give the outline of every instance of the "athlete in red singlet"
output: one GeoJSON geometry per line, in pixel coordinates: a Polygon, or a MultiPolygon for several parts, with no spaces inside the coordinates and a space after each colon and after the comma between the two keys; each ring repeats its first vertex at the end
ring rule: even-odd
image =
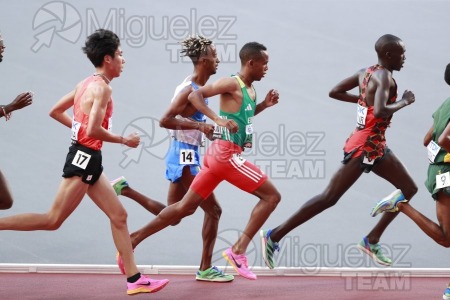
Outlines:
{"type": "MultiPolygon", "coordinates": [[[[376,160],[384,156],[386,149],[386,145],[385,132],[390,123],[392,115],[385,118],[379,117],[375,117],[374,110],[374,106],[367,103],[367,90],[370,79],[372,77],[373,73],[384,68],[383,66],[377,64],[371,67],[367,68],[361,86],[361,93],[357,105],[357,126],[346,142],[344,149],[347,158],[354,158],[363,155],[363,160],[367,166],[364,171],[370,172],[369,166],[372,165],[376,160]]],[[[397,96],[397,91],[388,101],[387,104],[391,104],[395,103],[397,96]]],[[[392,78],[395,84],[395,80],[392,78]]]]}
{"type": "MultiPolygon", "coordinates": [[[[7,121],[8,121],[13,111],[21,109],[27,106],[32,104],[33,96],[32,92],[25,92],[20,94],[10,103],[6,105],[0,105],[0,117],[2,117],[7,121]]],[[[0,209],[3,210],[11,208],[13,203],[13,199],[12,194],[9,188],[5,177],[0,169],[0,209]]],[[[4,41],[0,32],[0,63],[3,59],[3,55],[5,48],[4,41]]]]}
{"type": "MultiPolygon", "coordinates": [[[[95,83],[105,81],[100,74],[94,74],[86,79],[82,82],[78,92],[75,96],[74,101],[73,111],[74,113],[72,125],[72,140],[75,141],[84,146],[90,148],[94,150],[101,150],[104,141],[97,139],[93,138],[87,134],[89,119],[89,115],[84,112],[82,108],[82,102],[84,99],[84,94],[88,87],[92,87],[95,83]]],[[[108,100],[104,118],[101,123],[101,127],[107,130],[111,130],[112,124],[111,120],[113,111],[113,102],[112,97],[108,100]]]]}
{"type": "Polygon", "coordinates": [[[63,178],[51,209],[45,214],[29,213],[6,217],[0,219],[0,230],[32,231],[37,230],[57,230],[76,208],[86,194],[90,197],[101,210],[107,215],[110,220],[114,242],[123,259],[126,268],[127,282],[127,294],[148,293],[155,292],[167,286],[168,280],[152,280],[140,274],[134,261],[134,257],[127,225],[127,214],[110,184],[106,176],[103,172],[101,148],[103,142],[121,143],[134,148],[138,146],[140,140],[138,135],[134,134],[124,137],[111,133],[109,124],[112,111],[112,88],[108,85],[112,79],[120,76],[124,62],[118,36],[109,30],[100,29],[87,38],[84,51],[96,69],[96,73],[78,84],[75,89],[60,99],[50,111],[50,116],[66,126],[72,129],[72,141],[63,171],[63,178]],[[72,107],[74,111],[74,120],[66,111],[72,107]]]}
{"type": "MultiPolygon", "coordinates": [[[[330,92],[330,97],[346,102],[357,103],[357,127],[345,145],[345,151],[343,164],[332,178],[329,184],[322,193],[309,200],[285,222],[272,230],[264,230],[260,232],[263,249],[263,257],[269,269],[275,266],[273,257],[275,250],[279,248],[278,242],[289,232],[328,208],[336,204],[343,195],[356,181],[363,173],[371,171],[393,184],[396,188],[401,189],[407,199],[411,199],[417,191],[417,186],[403,165],[395,155],[385,147],[384,133],[394,112],[416,101],[414,95],[411,91],[405,91],[401,100],[395,102],[397,91],[397,86],[392,76],[393,71],[400,71],[405,60],[405,47],[400,38],[389,34],[379,38],[375,45],[378,58],[378,64],[361,70],[337,84],[330,92]],[[348,92],[358,86],[361,94],[355,95],[348,92]]],[[[365,236],[357,246],[377,262],[384,265],[392,265],[391,259],[384,256],[378,243],[383,232],[397,214],[384,214],[383,217],[367,236],[365,236]]]]}

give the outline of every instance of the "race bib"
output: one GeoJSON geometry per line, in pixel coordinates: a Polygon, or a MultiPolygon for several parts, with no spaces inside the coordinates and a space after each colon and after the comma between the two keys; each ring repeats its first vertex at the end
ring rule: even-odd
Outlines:
{"type": "Polygon", "coordinates": [[[81,123],[73,120],[72,122],[71,135],[71,139],[75,141],[79,140],[78,139],[78,133],[81,126],[81,123]]]}
{"type": "Polygon", "coordinates": [[[253,134],[253,128],[252,124],[248,124],[247,126],[246,124],[246,134],[251,135],[249,134],[253,134]]]}
{"type": "Polygon", "coordinates": [[[363,160],[363,164],[369,165],[373,165],[375,161],[375,159],[371,159],[367,158],[364,154],[363,160]]]}
{"type": "Polygon", "coordinates": [[[240,154],[234,154],[232,155],[232,159],[239,167],[241,166],[245,163],[246,159],[242,158],[240,154]]]}
{"type": "Polygon", "coordinates": [[[195,163],[195,153],[193,149],[184,149],[180,151],[179,163],[182,165],[193,164],[195,163]]]}
{"type": "Polygon", "coordinates": [[[221,126],[219,126],[216,124],[214,124],[214,129],[212,139],[213,137],[213,141],[214,139],[218,139],[222,138],[222,133],[221,126]]]}
{"type": "Polygon", "coordinates": [[[436,189],[444,188],[445,187],[449,187],[450,185],[450,173],[448,172],[445,173],[436,175],[436,189]]]}
{"type": "Polygon", "coordinates": [[[437,155],[441,148],[439,145],[432,140],[427,146],[428,158],[430,163],[433,163],[437,155]]]}
{"type": "Polygon", "coordinates": [[[357,106],[357,126],[360,128],[364,128],[365,126],[365,125],[367,114],[368,107],[364,107],[359,104],[357,106]]]}
{"type": "Polygon", "coordinates": [[[205,147],[206,143],[206,137],[204,133],[202,133],[201,138],[201,140],[199,146],[201,147],[205,147]]]}
{"type": "Polygon", "coordinates": [[[78,150],[72,162],[72,164],[82,169],[86,169],[91,157],[91,155],[84,152],[80,150],[78,150]]]}

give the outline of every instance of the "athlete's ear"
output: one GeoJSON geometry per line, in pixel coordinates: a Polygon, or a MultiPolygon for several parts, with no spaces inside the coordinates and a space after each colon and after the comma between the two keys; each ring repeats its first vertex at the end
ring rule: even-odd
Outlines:
{"type": "Polygon", "coordinates": [[[105,55],[104,58],[104,63],[111,63],[112,59],[113,58],[109,55],[105,55]]]}

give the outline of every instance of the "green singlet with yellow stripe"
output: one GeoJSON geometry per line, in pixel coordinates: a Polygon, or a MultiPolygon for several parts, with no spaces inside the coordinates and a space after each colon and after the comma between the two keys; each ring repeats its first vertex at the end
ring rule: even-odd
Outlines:
{"type": "MultiPolygon", "coordinates": [[[[436,111],[433,115],[434,122],[433,123],[433,127],[434,127],[432,135],[432,140],[437,143],[439,137],[443,132],[450,121],[450,98],[448,98],[436,111]]],[[[450,155],[445,149],[441,148],[435,158],[434,163],[450,163],[450,155]]]]}
{"type": "MultiPolygon", "coordinates": [[[[445,149],[441,147],[433,160],[430,164],[428,168],[427,180],[425,182],[426,187],[431,194],[434,199],[437,199],[439,190],[443,190],[446,194],[450,194],[450,188],[447,187],[443,189],[437,188],[436,179],[436,175],[443,175],[450,171],[450,155],[445,149]]],[[[447,125],[450,121],[450,98],[448,98],[435,112],[433,115],[433,126],[432,139],[437,147],[438,139],[445,129],[447,125]]]]}
{"type": "Polygon", "coordinates": [[[243,97],[241,106],[238,112],[232,113],[225,112],[221,110],[219,112],[220,117],[224,119],[231,119],[235,121],[238,125],[239,129],[236,133],[231,133],[226,127],[221,127],[221,139],[223,140],[230,141],[244,148],[252,148],[252,137],[253,133],[252,120],[255,112],[256,106],[256,90],[255,93],[255,100],[251,99],[247,91],[246,87],[244,83],[238,75],[231,76],[236,79],[240,85],[243,97]]]}

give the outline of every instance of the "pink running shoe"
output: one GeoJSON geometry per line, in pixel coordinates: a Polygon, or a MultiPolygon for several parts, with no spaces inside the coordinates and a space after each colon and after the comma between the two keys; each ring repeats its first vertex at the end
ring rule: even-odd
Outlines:
{"type": "Polygon", "coordinates": [[[169,279],[155,280],[151,279],[143,275],[141,275],[141,276],[136,282],[132,283],[127,282],[127,294],[130,295],[134,295],[140,293],[153,293],[158,291],[162,289],[169,283],[169,279]]]}
{"type": "Polygon", "coordinates": [[[248,279],[252,280],[256,280],[258,278],[257,277],[254,273],[249,270],[248,266],[247,257],[243,254],[238,255],[234,253],[233,254],[232,247],[231,247],[224,251],[223,251],[222,255],[228,262],[234,268],[238,274],[248,279]]]}
{"type": "Polygon", "coordinates": [[[117,250],[116,257],[116,261],[119,269],[121,273],[125,275],[126,274],[122,258],[119,252],[117,250]]]}

